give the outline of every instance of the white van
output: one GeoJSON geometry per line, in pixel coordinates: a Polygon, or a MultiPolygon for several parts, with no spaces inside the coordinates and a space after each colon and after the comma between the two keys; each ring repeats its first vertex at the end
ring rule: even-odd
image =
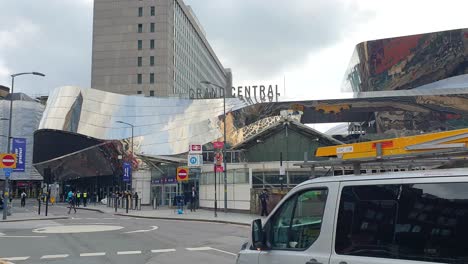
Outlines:
{"type": "Polygon", "coordinates": [[[414,171],[354,176],[323,177],[307,181],[294,188],[275,208],[263,225],[259,219],[252,223],[251,241],[243,245],[237,259],[237,264],[343,264],[460,263],[468,263],[468,169],[448,169],[444,170],[414,171]]]}

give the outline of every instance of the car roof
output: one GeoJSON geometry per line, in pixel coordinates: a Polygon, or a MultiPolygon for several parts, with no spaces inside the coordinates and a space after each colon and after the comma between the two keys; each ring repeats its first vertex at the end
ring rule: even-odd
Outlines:
{"type": "Polygon", "coordinates": [[[356,175],[332,176],[324,176],[311,179],[301,183],[297,187],[304,185],[313,183],[334,182],[356,181],[365,180],[373,180],[394,179],[417,178],[441,177],[446,176],[450,177],[457,176],[468,176],[468,168],[456,168],[452,169],[441,169],[427,170],[407,171],[391,172],[377,173],[356,175]]]}

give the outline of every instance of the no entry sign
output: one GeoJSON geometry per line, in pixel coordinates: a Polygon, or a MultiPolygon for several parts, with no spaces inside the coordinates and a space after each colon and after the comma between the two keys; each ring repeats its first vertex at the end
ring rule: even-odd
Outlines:
{"type": "Polygon", "coordinates": [[[188,181],[189,177],[189,175],[188,168],[183,167],[179,167],[178,169],[177,167],[177,181],[179,182],[184,181],[188,181]]]}
{"type": "Polygon", "coordinates": [[[5,154],[0,154],[0,168],[16,168],[16,161],[17,159],[16,154],[7,154],[3,153],[5,154]]]}

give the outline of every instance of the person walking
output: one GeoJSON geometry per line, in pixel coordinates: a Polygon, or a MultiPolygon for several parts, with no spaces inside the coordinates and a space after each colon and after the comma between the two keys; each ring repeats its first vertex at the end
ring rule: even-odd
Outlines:
{"type": "Polygon", "coordinates": [[[69,206],[69,210],[68,213],[69,215],[71,211],[73,207],[74,211],[75,215],[77,211],[75,205],[76,207],[77,199],[77,194],[70,191],[68,195],[69,206]]]}
{"type": "Polygon", "coordinates": [[[84,191],[83,194],[83,206],[86,207],[87,206],[87,202],[88,196],[87,191],[84,191]]]}
{"type": "Polygon", "coordinates": [[[196,210],[196,200],[197,194],[194,186],[193,185],[190,197],[190,205],[191,209],[190,207],[191,213],[192,211],[195,212],[196,210]]]}
{"type": "Polygon", "coordinates": [[[26,199],[27,196],[24,190],[21,194],[21,207],[25,207],[26,199]]]}
{"type": "Polygon", "coordinates": [[[262,192],[259,196],[259,197],[261,204],[261,216],[268,216],[267,205],[269,198],[266,188],[265,190],[264,188],[262,192]]]}
{"type": "Polygon", "coordinates": [[[81,193],[79,190],[76,192],[75,201],[76,199],[75,203],[77,207],[80,207],[81,193]]]}
{"type": "Polygon", "coordinates": [[[138,199],[139,197],[137,192],[134,193],[135,206],[135,210],[139,209],[138,208],[138,199]]]}

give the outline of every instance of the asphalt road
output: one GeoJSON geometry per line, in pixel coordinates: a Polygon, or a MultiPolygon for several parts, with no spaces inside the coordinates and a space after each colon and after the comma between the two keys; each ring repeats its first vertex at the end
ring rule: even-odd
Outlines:
{"type": "MultiPolygon", "coordinates": [[[[249,231],[249,227],[225,224],[167,220],[140,219],[88,211],[79,210],[76,214],[70,214],[74,218],[65,220],[30,221],[22,222],[0,223],[0,257],[5,258],[14,263],[131,263],[135,264],[144,263],[217,263],[235,263],[236,255],[242,243],[246,241],[249,231]]],[[[67,210],[63,207],[52,207],[50,212],[57,215],[65,215],[67,210]]],[[[36,210],[28,206],[25,210],[36,210]]]]}

